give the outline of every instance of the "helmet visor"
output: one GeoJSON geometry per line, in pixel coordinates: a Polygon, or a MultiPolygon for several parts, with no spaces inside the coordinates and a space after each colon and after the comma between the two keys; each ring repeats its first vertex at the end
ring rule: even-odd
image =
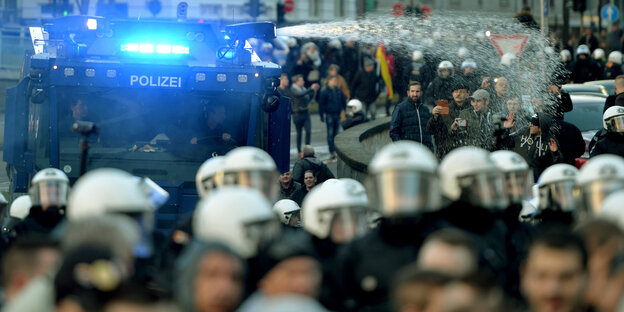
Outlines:
{"type": "Polygon", "coordinates": [[[363,207],[344,207],[346,208],[334,209],[327,209],[319,211],[318,217],[322,220],[331,220],[329,236],[332,241],[337,244],[345,244],[356,238],[364,235],[368,229],[367,209],[363,207]]]}
{"type": "Polygon", "coordinates": [[[140,235],[139,240],[133,247],[133,252],[135,257],[144,259],[149,258],[153,255],[154,247],[152,238],[155,222],[154,217],[154,213],[151,211],[146,211],[144,212],[138,212],[123,214],[128,216],[133,219],[136,223],[140,231],[140,235]]]}
{"type": "Polygon", "coordinates": [[[624,133],[624,115],[618,115],[620,116],[615,116],[611,118],[606,121],[607,129],[610,132],[624,133]]]}
{"type": "Polygon", "coordinates": [[[298,228],[302,227],[301,219],[300,210],[296,210],[290,212],[284,213],[284,216],[285,224],[294,227],[298,228]]]}
{"type": "Polygon", "coordinates": [[[205,194],[209,194],[218,186],[216,186],[214,177],[210,176],[212,177],[208,177],[202,180],[201,183],[200,187],[203,189],[203,193],[205,194]]]}
{"type": "Polygon", "coordinates": [[[224,174],[224,185],[238,185],[250,187],[256,189],[266,196],[269,201],[273,202],[277,201],[279,194],[279,183],[277,183],[279,175],[278,175],[277,171],[240,171],[238,172],[230,172],[224,174]]]}
{"type": "Polygon", "coordinates": [[[371,202],[376,204],[381,211],[382,215],[387,216],[411,215],[429,210],[435,210],[441,206],[441,200],[438,177],[434,174],[417,171],[404,171],[388,170],[378,174],[371,179],[373,189],[371,202]]]}
{"type": "Polygon", "coordinates": [[[565,181],[561,182],[542,185],[539,188],[539,209],[542,210],[550,209],[568,212],[572,212],[576,211],[577,205],[575,194],[575,181],[565,181]]]}
{"type": "Polygon", "coordinates": [[[614,180],[609,181],[598,181],[585,185],[581,187],[581,202],[583,206],[589,211],[586,212],[592,215],[596,215],[600,210],[602,203],[607,196],[616,191],[621,190],[624,186],[624,181],[614,180]]]}
{"type": "Polygon", "coordinates": [[[531,170],[524,170],[520,171],[516,171],[508,172],[504,173],[505,183],[506,181],[506,188],[508,196],[510,203],[519,203],[530,198],[532,194],[531,189],[533,181],[533,174],[531,170]]]}
{"type": "Polygon", "coordinates": [[[493,209],[505,209],[508,205],[506,185],[504,181],[503,174],[497,171],[490,172],[485,172],[457,178],[461,191],[462,199],[476,206],[493,209]]]}
{"type": "Polygon", "coordinates": [[[260,250],[266,246],[278,236],[281,232],[282,227],[281,222],[276,219],[270,219],[268,220],[258,221],[252,222],[245,224],[246,238],[249,243],[253,246],[255,250],[260,250]]]}
{"type": "Polygon", "coordinates": [[[67,201],[68,185],[65,181],[42,181],[31,186],[30,193],[32,201],[32,205],[35,206],[48,207],[55,206],[60,208],[66,206],[67,201]]]}

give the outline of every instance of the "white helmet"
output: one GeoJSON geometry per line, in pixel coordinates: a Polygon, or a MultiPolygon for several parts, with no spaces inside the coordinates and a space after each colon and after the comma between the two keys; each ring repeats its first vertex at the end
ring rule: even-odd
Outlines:
{"type": "Polygon", "coordinates": [[[228,186],[217,189],[209,196],[200,200],[193,216],[193,236],[200,241],[224,243],[242,256],[248,258],[255,256],[260,248],[279,235],[281,228],[280,222],[273,211],[269,202],[261,193],[254,189],[235,186],[228,186]]]}
{"type": "Polygon", "coordinates": [[[447,70],[451,72],[449,73],[452,75],[454,68],[453,64],[449,61],[443,61],[439,63],[438,68],[438,74],[440,75],[443,70],[447,70]]]}
{"type": "Polygon", "coordinates": [[[196,174],[195,183],[196,181],[196,188],[201,199],[206,196],[216,187],[214,178],[223,163],[225,158],[221,156],[216,156],[206,160],[199,168],[196,174]]]}
{"type": "Polygon", "coordinates": [[[614,51],[609,54],[608,59],[609,62],[612,62],[618,65],[621,65],[622,63],[622,53],[618,51],[614,51]]]}
{"type": "Polygon", "coordinates": [[[29,191],[33,206],[50,207],[48,206],[62,207],[66,206],[69,186],[69,179],[63,171],[55,168],[48,168],[38,171],[33,177],[29,191]]]}
{"type": "Polygon", "coordinates": [[[330,238],[334,243],[341,244],[346,243],[358,236],[362,235],[366,232],[368,223],[367,216],[367,211],[368,201],[365,190],[362,184],[352,179],[340,179],[338,183],[313,189],[305,198],[303,204],[303,228],[308,232],[320,239],[325,239],[330,238]]]}
{"type": "Polygon", "coordinates": [[[505,53],[501,58],[500,64],[506,66],[511,66],[516,60],[516,55],[512,53],[505,53]]]}
{"type": "Polygon", "coordinates": [[[623,211],[624,207],[622,204],[624,201],[624,190],[620,190],[613,193],[606,197],[602,204],[601,208],[598,214],[598,217],[617,222],[621,229],[624,229],[624,215],[623,211]]]}
{"type": "Polygon", "coordinates": [[[101,168],[90,171],[79,179],[76,183],[68,200],[67,209],[67,216],[70,221],[79,221],[85,218],[113,213],[131,214],[138,213],[149,213],[153,212],[155,208],[154,203],[150,201],[146,193],[145,186],[132,175],[122,170],[111,168],[101,168]]]}
{"type": "Polygon", "coordinates": [[[277,183],[279,175],[275,162],[269,154],[263,150],[255,147],[247,146],[236,148],[226,154],[222,165],[215,179],[218,188],[225,185],[238,185],[245,186],[257,189],[267,197],[271,202],[276,202],[279,194],[279,184],[277,183]]]}
{"type": "Polygon", "coordinates": [[[582,44],[577,47],[577,55],[583,54],[590,55],[590,51],[587,45],[582,44]]]}
{"type": "Polygon", "coordinates": [[[577,211],[577,204],[574,194],[575,186],[575,182],[579,172],[574,166],[567,164],[556,164],[547,168],[543,171],[538,180],[538,211],[549,210],[555,210],[569,212],[573,212],[577,211]]]}
{"type": "Polygon", "coordinates": [[[512,151],[498,150],[499,151],[492,152],[490,156],[497,166],[503,173],[507,186],[507,190],[510,202],[515,203],[519,203],[530,198],[531,194],[531,189],[534,180],[532,171],[522,156],[512,151]]]}
{"type": "Polygon", "coordinates": [[[438,170],[440,178],[442,193],[444,196],[453,201],[461,200],[482,207],[487,208],[506,209],[508,204],[506,193],[506,186],[503,180],[503,175],[494,162],[486,150],[472,146],[468,146],[455,149],[445,156],[440,165],[438,170]]]}
{"type": "Polygon", "coordinates": [[[372,189],[371,196],[371,201],[377,209],[381,209],[381,214],[387,217],[416,214],[425,211],[438,209],[441,205],[441,198],[439,188],[438,178],[436,174],[437,160],[430,150],[422,144],[410,141],[400,141],[385,146],[375,154],[368,168],[368,180],[372,189]]]}
{"type": "Polygon", "coordinates": [[[544,52],[548,55],[551,56],[549,55],[554,55],[555,53],[555,51],[553,47],[549,46],[548,46],[544,48],[544,52]]]}
{"type": "Polygon", "coordinates": [[[289,199],[283,199],[276,202],[273,206],[273,210],[278,216],[281,222],[284,224],[295,227],[301,227],[300,214],[300,208],[298,204],[294,201],[289,199]]]}
{"type": "Polygon", "coordinates": [[[610,132],[624,133],[624,107],[620,106],[612,106],[605,111],[603,115],[603,124],[606,130],[610,132]]]}
{"type": "Polygon", "coordinates": [[[565,49],[560,52],[561,60],[563,62],[568,62],[572,60],[572,56],[570,51],[566,49],[565,49]]]}
{"type": "Polygon", "coordinates": [[[602,60],[605,56],[605,51],[602,49],[600,48],[598,48],[594,50],[593,54],[593,58],[596,60],[602,60]]]}
{"type": "Polygon", "coordinates": [[[27,217],[29,213],[32,206],[31,200],[29,195],[23,195],[16,198],[12,203],[9,209],[9,215],[14,218],[23,219],[27,217]]]}
{"type": "Polygon", "coordinates": [[[477,65],[475,61],[470,59],[463,61],[461,67],[462,70],[468,67],[475,69],[477,68],[477,65]]]}
{"type": "Polygon", "coordinates": [[[577,178],[576,183],[580,190],[580,194],[583,207],[590,213],[598,213],[604,199],[610,194],[620,189],[624,188],[624,160],[620,156],[608,154],[603,154],[591,158],[581,169],[577,178]]]}
{"type": "Polygon", "coordinates": [[[463,58],[462,59],[468,56],[469,52],[469,50],[468,49],[464,47],[460,47],[458,50],[458,54],[459,58],[463,58]]]}
{"type": "Polygon", "coordinates": [[[412,54],[412,61],[417,62],[423,60],[423,53],[421,51],[417,50],[414,50],[412,54]]]}
{"type": "Polygon", "coordinates": [[[362,104],[360,100],[356,99],[352,99],[347,103],[347,107],[353,109],[353,113],[356,113],[362,110],[362,104]]]}

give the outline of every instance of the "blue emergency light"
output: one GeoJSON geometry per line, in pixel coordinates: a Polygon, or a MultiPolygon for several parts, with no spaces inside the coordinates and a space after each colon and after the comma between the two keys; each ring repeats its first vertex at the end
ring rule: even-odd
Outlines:
{"type": "Polygon", "coordinates": [[[180,45],[163,44],[145,43],[126,43],[121,45],[121,51],[124,52],[145,54],[174,55],[190,55],[190,49],[188,46],[180,45]]]}

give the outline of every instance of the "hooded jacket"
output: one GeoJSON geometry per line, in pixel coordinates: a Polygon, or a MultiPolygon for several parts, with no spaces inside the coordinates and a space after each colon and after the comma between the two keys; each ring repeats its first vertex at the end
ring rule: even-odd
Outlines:
{"type": "MultiPolygon", "coordinates": [[[[313,171],[315,176],[317,180],[317,184],[321,184],[328,179],[334,178],[334,176],[325,163],[313,156],[308,156],[301,159],[297,160],[293,168],[292,174],[293,176],[293,180],[299,183],[303,186],[304,185],[304,176],[305,172],[309,170],[313,171]]],[[[305,187],[301,188],[305,190],[305,187]]]]}
{"type": "Polygon", "coordinates": [[[561,152],[560,146],[561,146],[551,131],[551,127],[553,124],[553,118],[548,114],[542,113],[538,113],[539,122],[541,131],[540,135],[531,135],[529,127],[525,128],[510,136],[507,141],[507,147],[522,156],[533,170],[535,180],[537,180],[543,171],[548,167],[554,164],[564,162],[564,158],[561,152]],[[552,137],[559,147],[555,153],[551,151],[548,144],[552,137]]]}

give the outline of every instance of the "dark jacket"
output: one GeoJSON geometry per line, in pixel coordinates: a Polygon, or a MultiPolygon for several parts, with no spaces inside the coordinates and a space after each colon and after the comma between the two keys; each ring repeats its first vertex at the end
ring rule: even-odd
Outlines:
{"type": "Polygon", "coordinates": [[[490,151],[495,149],[494,130],[494,126],[492,123],[492,115],[489,111],[477,112],[472,108],[463,110],[459,114],[459,118],[466,120],[466,127],[464,128],[458,127],[454,133],[461,142],[462,145],[476,146],[490,151]]]}
{"type": "Polygon", "coordinates": [[[50,207],[46,210],[44,212],[40,206],[33,206],[30,210],[29,215],[14,227],[17,236],[22,236],[26,234],[50,234],[54,229],[64,218],[64,214],[56,207],[50,207]]]}
{"type": "Polygon", "coordinates": [[[603,113],[609,108],[613,106],[624,106],[624,92],[619,94],[610,96],[606,99],[603,109],[603,113]]]}
{"type": "Polygon", "coordinates": [[[346,109],[346,98],[344,94],[341,89],[337,87],[333,88],[327,87],[321,91],[319,103],[319,112],[320,116],[324,116],[324,114],[339,114],[346,109]]]}
{"type": "Polygon", "coordinates": [[[449,101],[449,114],[440,114],[437,119],[432,117],[427,124],[426,131],[432,134],[436,143],[436,155],[440,159],[454,148],[461,146],[460,138],[454,133],[450,131],[450,128],[456,117],[458,117],[460,112],[466,109],[472,109],[468,99],[467,99],[462,107],[459,107],[455,101],[449,101]]]}
{"type": "Polygon", "coordinates": [[[555,120],[552,131],[559,145],[559,149],[563,156],[562,162],[575,166],[575,159],[580,157],[584,154],[586,146],[585,145],[585,141],[580,130],[573,124],[560,120],[555,120]]]}
{"type": "Polygon", "coordinates": [[[302,185],[299,183],[293,180],[291,183],[289,188],[283,188],[280,182],[280,200],[283,199],[290,199],[294,201],[301,207],[304,195],[304,194],[302,190],[302,185]]]}
{"type": "Polygon", "coordinates": [[[608,132],[600,138],[598,140],[595,144],[590,151],[590,157],[592,157],[603,154],[613,154],[618,155],[624,157],[624,135],[618,133],[608,132]]]}
{"type": "Polygon", "coordinates": [[[356,74],[354,78],[350,89],[352,93],[352,97],[358,99],[364,103],[368,104],[372,103],[376,100],[377,96],[377,83],[379,79],[374,70],[370,72],[366,72],[365,70],[361,70],[356,74]]]}
{"type": "Polygon", "coordinates": [[[358,111],[351,116],[348,114],[346,115],[346,119],[340,122],[344,130],[349,129],[349,128],[360,124],[369,121],[369,119],[368,119],[363,111],[358,111]]]}
{"type": "Polygon", "coordinates": [[[440,77],[436,77],[428,86],[425,92],[424,96],[424,100],[427,105],[435,106],[435,100],[452,100],[452,90],[454,86],[455,82],[455,78],[450,76],[444,79],[440,77]]]}
{"type": "Polygon", "coordinates": [[[577,59],[574,64],[572,70],[571,80],[575,83],[583,83],[589,81],[599,80],[602,79],[602,72],[599,66],[592,60],[589,57],[584,60],[580,59],[577,59]]]}
{"type": "Polygon", "coordinates": [[[292,113],[304,113],[308,111],[308,105],[311,100],[315,90],[304,88],[306,87],[300,87],[295,84],[291,86],[290,92],[292,97],[292,113]]]}
{"type": "Polygon", "coordinates": [[[433,116],[421,100],[415,103],[408,98],[407,100],[397,105],[393,112],[390,127],[390,136],[392,141],[409,140],[420,142],[433,150],[433,142],[430,134],[426,133],[426,127],[429,120],[433,116]]]}
{"type": "Polygon", "coordinates": [[[541,132],[541,135],[532,136],[528,127],[509,137],[506,145],[512,150],[522,156],[532,169],[536,181],[544,170],[551,165],[564,162],[564,158],[561,149],[561,145],[551,131],[553,123],[552,117],[548,114],[538,113],[541,132]],[[560,148],[555,152],[551,151],[548,144],[552,137],[560,148]]]}
{"type": "Polygon", "coordinates": [[[604,72],[604,79],[615,79],[618,75],[622,75],[624,73],[622,70],[622,65],[611,62],[607,62],[605,65],[604,72]]]}
{"type": "Polygon", "coordinates": [[[309,170],[313,171],[315,176],[317,180],[317,184],[323,183],[325,181],[332,178],[335,178],[333,174],[329,169],[326,164],[321,161],[317,158],[313,156],[309,156],[303,158],[296,161],[293,168],[293,180],[302,184],[302,189],[306,189],[303,185],[305,172],[309,170]]]}

